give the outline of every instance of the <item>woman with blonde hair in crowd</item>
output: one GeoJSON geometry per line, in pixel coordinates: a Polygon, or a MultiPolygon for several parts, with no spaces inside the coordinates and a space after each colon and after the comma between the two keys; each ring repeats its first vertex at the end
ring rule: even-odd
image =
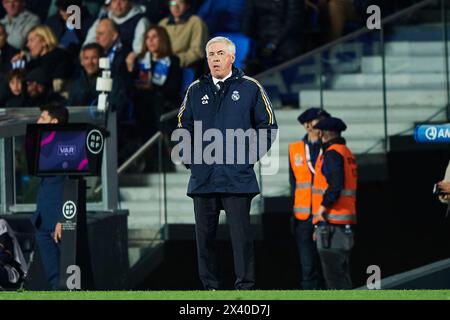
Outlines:
{"type": "Polygon", "coordinates": [[[27,72],[37,68],[45,69],[47,75],[53,80],[53,84],[55,91],[59,91],[61,84],[61,80],[66,80],[70,78],[73,72],[74,67],[71,60],[70,56],[66,50],[58,46],[58,42],[55,35],[49,27],[45,25],[38,25],[30,30],[27,36],[27,44],[28,52],[21,51],[21,52],[12,58],[12,64],[20,67],[20,63],[25,64],[25,68],[27,72]]]}

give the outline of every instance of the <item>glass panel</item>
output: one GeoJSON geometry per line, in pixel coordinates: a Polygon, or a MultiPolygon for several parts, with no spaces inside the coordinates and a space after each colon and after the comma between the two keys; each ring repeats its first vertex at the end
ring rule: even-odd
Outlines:
{"type": "Polygon", "coordinates": [[[146,255],[153,249],[161,244],[162,234],[162,228],[161,217],[163,212],[162,177],[159,172],[160,162],[158,151],[158,139],[154,144],[143,154],[135,160],[131,166],[119,175],[119,188],[120,192],[119,205],[121,209],[129,210],[128,223],[128,238],[129,268],[133,267],[146,255]]]}
{"type": "MultiPolygon", "coordinates": [[[[266,90],[275,109],[275,113],[279,128],[277,144],[272,147],[271,154],[272,156],[268,166],[263,166],[260,184],[262,191],[262,196],[267,197],[289,195],[289,177],[288,146],[289,144],[302,138],[304,134],[304,128],[298,123],[297,118],[301,111],[311,106],[320,106],[321,100],[321,84],[320,77],[321,65],[320,54],[313,54],[305,57],[296,63],[289,64],[289,66],[277,68],[273,71],[267,72],[257,76],[257,80],[261,82],[266,90]],[[291,106],[295,108],[279,109],[283,106],[291,106]],[[273,157],[274,153],[278,154],[278,157],[273,157]],[[300,110],[296,109],[300,103],[300,110]],[[277,159],[277,163],[273,162],[277,159]]],[[[267,157],[264,157],[261,162],[265,161],[267,157]]]]}
{"type": "Polygon", "coordinates": [[[385,50],[386,72],[386,94],[388,117],[387,131],[389,136],[411,136],[416,122],[446,122],[445,108],[447,101],[445,48],[443,23],[441,19],[440,4],[438,0],[435,4],[426,6],[415,12],[385,25],[385,50]]]}
{"type": "MultiPolygon", "coordinates": [[[[383,108],[382,64],[380,38],[380,31],[369,31],[334,46],[322,52],[323,86],[323,107],[333,116],[341,119],[346,123],[348,128],[343,134],[349,147],[354,154],[379,153],[383,152],[384,125],[383,108]]],[[[305,107],[311,105],[317,101],[311,101],[309,104],[305,102],[305,107]]]]}

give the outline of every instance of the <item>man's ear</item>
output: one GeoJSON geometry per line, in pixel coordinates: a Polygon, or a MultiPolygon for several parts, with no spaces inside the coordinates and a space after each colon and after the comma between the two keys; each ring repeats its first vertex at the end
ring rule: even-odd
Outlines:
{"type": "Polygon", "coordinates": [[[232,55],[231,58],[232,63],[236,62],[235,61],[235,55],[232,55]]]}

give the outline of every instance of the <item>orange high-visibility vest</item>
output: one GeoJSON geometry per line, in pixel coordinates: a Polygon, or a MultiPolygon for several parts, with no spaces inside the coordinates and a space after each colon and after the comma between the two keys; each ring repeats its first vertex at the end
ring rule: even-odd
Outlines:
{"type": "MultiPolygon", "coordinates": [[[[344,187],[338,200],[328,209],[327,207],[326,218],[329,223],[336,224],[356,224],[356,200],[357,178],[357,168],[356,159],[348,147],[342,144],[332,144],[324,153],[334,150],[340,154],[344,160],[344,187]]],[[[323,162],[323,155],[321,155],[316,162],[314,179],[312,191],[313,224],[317,224],[318,222],[317,212],[323,200],[323,196],[328,187],[328,184],[324,175],[322,172],[323,162]]]]}
{"type": "Polygon", "coordinates": [[[307,220],[312,212],[311,210],[312,200],[312,185],[314,168],[310,161],[309,148],[302,140],[289,145],[289,156],[291,167],[295,177],[296,183],[294,202],[294,207],[293,209],[296,219],[303,220],[307,220]]]}

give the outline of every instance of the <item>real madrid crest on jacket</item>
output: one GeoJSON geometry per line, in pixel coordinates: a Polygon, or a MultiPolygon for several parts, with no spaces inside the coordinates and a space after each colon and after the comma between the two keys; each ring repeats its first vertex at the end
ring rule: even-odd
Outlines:
{"type": "MultiPolygon", "coordinates": [[[[254,129],[257,131],[261,129],[277,129],[276,121],[271,104],[264,89],[255,79],[245,76],[241,70],[233,67],[231,76],[224,81],[214,84],[211,74],[206,75],[191,84],[180,109],[178,117],[178,127],[187,129],[194,138],[194,121],[201,122],[202,135],[208,129],[217,129],[221,131],[226,142],[227,129],[242,130],[254,129]]],[[[244,164],[240,164],[235,150],[234,158],[233,165],[209,164],[191,164],[191,176],[188,188],[188,195],[207,193],[244,193],[256,194],[260,192],[253,168],[253,164],[246,160],[244,164]]],[[[272,137],[269,132],[267,136],[267,151],[272,143],[272,137]]],[[[211,142],[203,142],[202,150],[211,142]]],[[[231,155],[226,155],[224,150],[224,160],[231,155]]],[[[249,146],[246,145],[245,150],[247,155],[249,146]]]]}

